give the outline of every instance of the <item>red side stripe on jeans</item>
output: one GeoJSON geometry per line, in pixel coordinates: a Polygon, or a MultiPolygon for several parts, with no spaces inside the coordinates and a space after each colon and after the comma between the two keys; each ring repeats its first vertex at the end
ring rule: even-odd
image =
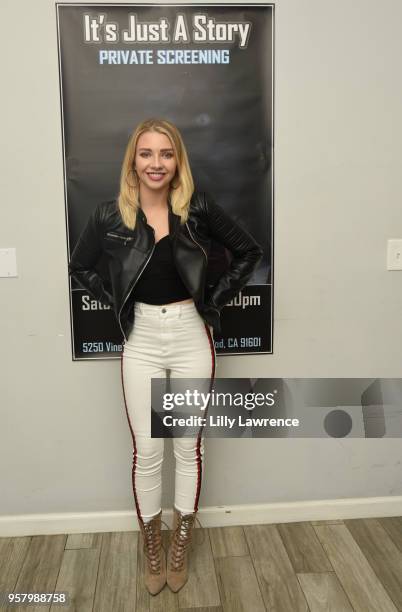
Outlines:
{"type": "Polygon", "coordinates": [[[136,508],[138,518],[142,521],[142,516],[140,510],[135,483],[135,477],[137,461],[137,449],[135,437],[134,433],[129,416],[126,399],[124,386],[123,365],[123,361],[124,343],[123,348],[121,355],[121,377],[123,392],[125,408],[128,422],[132,437],[133,443],[133,454],[132,477],[132,482],[134,497],[136,508]]]}
{"type": "MultiPolygon", "coordinates": [[[[202,477],[202,458],[200,450],[203,425],[199,431],[197,438],[197,444],[196,448],[197,458],[197,484],[195,500],[194,505],[194,512],[198,512],[198,503],[200,494],[202,477]]],[[[208,325],[204,321],[204,324],[209,341],[210,345],[212,362],[211,373],[211,378],[210,383],[209,392],[211,392],[215,376],[215,352],[213,339],[208,325]]],[[[207,416],[208,406],[203,416],[205,417],[207,416]]]]}

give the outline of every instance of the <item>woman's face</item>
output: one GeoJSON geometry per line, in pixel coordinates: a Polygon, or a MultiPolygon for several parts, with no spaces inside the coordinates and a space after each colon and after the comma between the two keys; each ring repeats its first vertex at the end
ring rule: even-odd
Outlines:
{"type": "Polygon", "coordinates": [[[177,163],[174,151],[170,140],[165,134],[161,134],[157,132],[144,132],[137,141],[136,151],[134,164],[139,180],[152,190],[160,190],[167,187],[174,177],[177,167],[177,163]]]}

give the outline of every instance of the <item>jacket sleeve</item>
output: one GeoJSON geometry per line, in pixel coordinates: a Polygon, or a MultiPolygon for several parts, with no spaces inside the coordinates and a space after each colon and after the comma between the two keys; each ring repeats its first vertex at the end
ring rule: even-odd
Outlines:
{"type": "Polygon", "coordinates": [[[99,204],[91,214],[88,221],[77,242],[72,254],[68,268],[69,274],[77,280],[81,287],[85,289],[94,299],[107,306],[113,306],[113,297],[105,288],[102,278],[94,268],[102,253],[102,246],[99,234],[100,229],[99,204]]]}
{"type": "Polygon", "coordinates": [[[207,219],[210,235],[217,241],[224,245],[232,254],[232,260],[229,268],[209,291],[205,302],[218,310],[238,295],[239,291],[247,284],[263,255],[263,249],[247,231],[234,221],[213,199],[210,194],[204,193],[204,200],[207,213],[207,219]]]}

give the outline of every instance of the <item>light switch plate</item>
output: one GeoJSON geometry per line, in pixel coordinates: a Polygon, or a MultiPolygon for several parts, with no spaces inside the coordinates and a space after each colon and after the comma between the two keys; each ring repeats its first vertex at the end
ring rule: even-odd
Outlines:
{"type": "Polygon", "coordinates": [[[387,270],[402,270],[402,239],[388,239],[387,260],[387,270]]]}
{"type": "Polygon", "coordinates": [[[0,277],[18,277],[17,271],[16,252],[16,248],[2,248],[0,251],[0,277]]]}

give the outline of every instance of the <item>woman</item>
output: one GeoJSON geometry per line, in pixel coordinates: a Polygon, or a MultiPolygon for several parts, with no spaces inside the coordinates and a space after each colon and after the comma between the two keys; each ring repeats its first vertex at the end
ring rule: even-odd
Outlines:
{"type": "Polygon", "coordinates": [[[164,445],[164,438],[151,438],[151,377],[164,377],[168,368],[171,378],[206,378],[213,382],[215,374],[215,354],[212,331],[220,332],[220,311],[247,283],[262,255],[262,250],[249,233],[235,223],[209,195],[195,191],[185,146],[177,128],[167,120],[149,119],[138,125],[130,137],[123,161],[118,199],[97,205],[76,245],[69,266],[70,272],[94,298],[113,307],[124,338],[121,365],[121,372],[126,412],[133,441],[133,458],[132,479],[135,504],[147,559],[145,581],[150,594],[158,593],[166,582],[175,593],[185,584],[188,576],[187,549],[197,511],[201,486],[204,446],[201,429],[196,436],[173,439],[176,464],[173,532],[167,556],[161,544],[161,474],[164,445]],[[233,254],[230,265],[214,284],[208,282],[208,268],[211,239],[219,242],[233,254]],[[93,267],[103,253],[108,258],[109,279],[102,278],[93,267]]]}

